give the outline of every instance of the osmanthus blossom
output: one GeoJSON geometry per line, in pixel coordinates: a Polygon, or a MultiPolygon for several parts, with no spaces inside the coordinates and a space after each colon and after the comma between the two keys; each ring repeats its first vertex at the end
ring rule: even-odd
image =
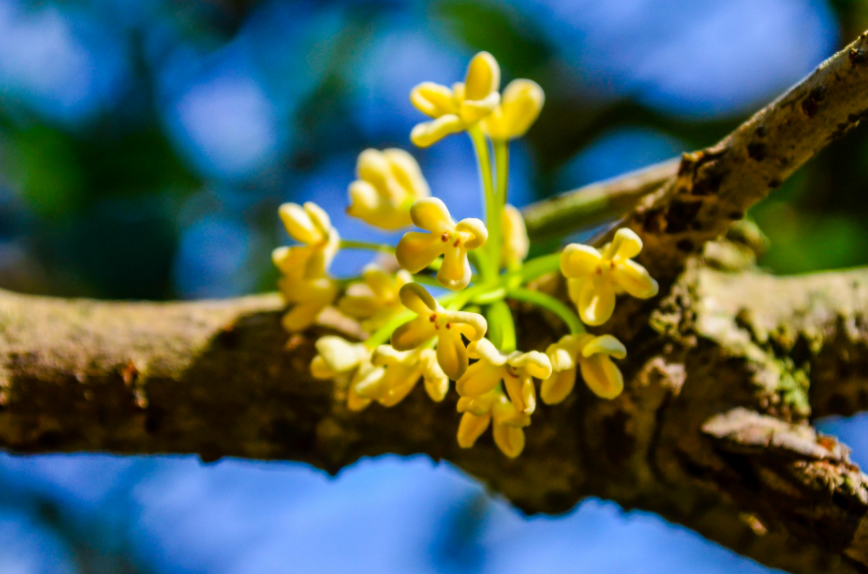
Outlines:
{"type": "Polygon", "coordinates": [[[530,415],[520,412],[501,390],[495,389],[474,397],[462,397],[458,402],[457,411],[463,413],[456,438],[461,448],[471,448],[493,422],[493,438],[496,445],[507,457],[514,458],[520,455],[525,445],[525,436],[523,428],[530,425],[530,415]]]}
{"type": "Polygon", "coordinates": [[[527,79],[517,79],[509,83],[504,91],[500,102],[491,113],[479,122],[483,131],[494,141],[503,141],[522,137],[536,120],[540,113],[544,103],[544,94],[542,89],[537,83],[527,79]]]}
{"type": "Polygon", "coordinates": [[[374,365],[371,360],[373,351],[362,343],[352,343],[338,336],[322,336],[314,343],[318,353],[311,362],[311,374],[317,379],[332,379],[340,389],[347,394],[347,408],[352,411],[361,411],[371,403],[371,399],[359,395],[357,391],[358,387],[366,388],[382,378],[386,371],[381,367],[374,365]]]}
{"type": "Polygon", "coordinates": [[[395,254],[401,267],[412,273],[418,273],[433,263],[439,256],[443,255],[443,261],[436,278],[443,286],[453,290],[461,290],[470,283],[472,272],[468,259],[468,252],[484,245],[488,237],[487,229],[481,220],[474,218],[466,218],[456,224],[445,205],[440,199],[431,197],[417,201],[412,207],[410,212],[413,223],[429,233],[412,231],[405,234],[398,243],[395,254]]]}
{"type": "Polygon", "coordinates": [[[624,359],[627,353],[625,346],[612,335],[595,336],[590,334],[581,335],[567,335],[548,347],[546,353],[551,362],[552,374],[543,381],[540,392],[542,400],[547,404],[556,404],[562,402],[573,390],[576,380],[577,368],[581,370],[582,377],[589,388],[598,396],[605,399],[612,399],[620,395],[624,387],[623,377],[617,366],[612,362],[611,358],[624,359]]]}
{"type": "Polygon", "coordinates": [[[400,287],[413,281],[411,273],[401,269],[396,273],[390,273],[379,265],[373,264],[365,267],[362,276],[362,281],[353,283],[348,286],[343,297],[339,301],[338,308],[346,314],[360,321],[360,327],[370,333],[380,327],[400,313],[404,308],[399,297],[400,287]]]}
{"type": "Polygon", "coordinates": [[[400,289],[400,299],[405,307],[416,314],[416,318],[396,328],[391,337],[391,344],[396,350],[407,351],[421,347],[436,338],[436,358],[444,373],[452,379],[459,379],[468,368],[469,358],[462,336],[472,342],[482,339],[487,330],[487,323],[484,317],[476,313],[463,311],[453,311],[445,309],[421,286],[411,282],[400,289]]]}
{"type": "Polygon", "coordinates": [[[422,379],[428,396],[439,403],[448,393],[450,378],[456,381],[461,417],[456,440],[467,449],[491,426],[494,443],[507,457],[516,457],[525,449],[525,432],[537,407],[537,380],[542,401],[549,405],[563,401],[574,388],[578,372],[595,395],[608,400],[622,393],[625,381],[612,360],[626,357],[626,347],[610,335],[588,335],[582,323],[599,326],[611,317],[618,293],[644,298],[657,294],[658,284],[633,260],[643,246],[636,233],[622,228],[602,250],[573,243],[561,254],[541,255],[526,261],[531,246],[522,213],[508,203],[509,141],[523,136],[539,115],[545,100],[540,86],[529,80],[515,80],[499,95],[500,67],[491,55],[482,51],[471,60],[464,82],[450,88],[427,82],[412,89],[411,102],[434,120],[415,126],[410,137],[418,146],[427,146],[452,133],[467,130],[478,161],[487,221],[472,218],[454,222],[445,204],[431,195],[419,166],[409,153],[396,149],[366,150],[358,157],[357,179],[350,184],[348,214],[388,232],[413,224],[421,229],[407,232],[396,245],[341,239],[325,212],[314,204],[284,204],[279,211],[288,232],[300,244],[275,250],[272,259],[283,275],[278,286],[289,306],[282,325],[295,333],[316,323],[324,309],[336,304],[340,311],[359,322],[358,343],[331,334],[318,337],[311,375],[334,381],[334,389],[350,410],[361,410],[374,402],[390,408],[403,401],[422,379]],[[547,348],[547,352],[515,350],[522,340],[510,301],[532,305],[555,316],[569,333],[547,348]],[[340,247],[380,253],[380,264],[367,266],[362,273],[338,279],[328,276],[328,266],[340,247]],[[553,296],[534,288],[536,279],[561,268],[579,313],[553,296]],[[452,291],[434,297],[421,284],[433,284],[432,272],[436,271],[436,282],[452,291]],[[400,269],[394,272],[382,255],[393,252],[400,269]],[[487,340],[489,325],[495,336],[487,340]]]}
{"type": "Polygon", "coordinates": [[[494,57],[487,52],[480,52],[471,60],[463,83],[454,83],[452,88],[431,82],[425,82],[413,88],[410,95],[411,103],[423,113],[435,119],[416,125],[411,132],[410,139],[418,147],[428,147],[448,135],[460,132],[474,126],[482,119],[493,112],[501,99],[498,90],[500,83],[500,68],[494,57]]]}
{"type": "Polygon", "coordinates": [[[380,345],[374,352],[371,360],[374,366],[384,367],[384,374],[377,378],[369,378],[366,382],[355,387],[355,391],[359,396],[377,401],[384,406],[391,407],[401,402],[413,389],[421,377],[424,382],[425,390],[433,401],[439,402],[444,399],[449,387],[449,380],[437,361],[435,351],[430,348],[419,348],[408,351],[399,351],[388,345],[380,345]]]}
{"type": "Polygon", "coordinates": [[[552,374],[552,366],[548,356],[537,351],[524,352],[516,351],[506,354],[500,351],[487,339],[482,339],[471,344],[470,351],[471,355],[479,360],[470,365],[462,377],[457,380],[456,389],[461,397],[477,397],[492,391],[502,381],[512,403],[518,412],[529,415],[533,413],[536,407],[536,389],[532,378],[546,379],[552,374]]]}
{"type": "Polygon", "coordinates": [[[279,214],[289,235],[303,245],[290,247],[294,252],[294,263],[300,264],[303,268],[302,278],[306,280],[318,279],[324,276],[340,245],[340,237],[337,230],[333,228],[328,214],[321,208],[313,202],[307,202],[303,206],[293,203],[285,203],[279,207],[279,214]]]}
{"type": "Polygon", "coordinates": [[[305,279],[306,264],[310,259],[310,253],[306,248],[290,247],[279,247],[272,252],[273,262],[283,275],[278,282],[279,291],[291,309],[283,315],[282,324],[288,332],[300,332],[313,325],[322,311],[333,304],[339,293],[338,284],[326,274],[312,279],[305,279]]]}
{"type": "Polygon", "coordinates": [[[643,245],[641,239],[630,229],[622,228],[617,231],[612,242],[606,245],[599,251],[590,245],[570,244],[564,250],[561,257],[561,271],[568,280],[569,295],[575,304],[582,320],[589,325],[601,325],[611,317],[615,307],[616,295],[625,292],[634,297],[645,299],[652,297],[658,293],[658,284],[649,274],[646,269],[631,259],[640,253],[643,245]]]}
{"type": "Polygon", "coordinates": [[[350,206],[346,209],[348,214],[376,227],[392,231],[411,225],[410,209],[415,201],[430,196],[430,190],[418,164],[411,154],[401,149],[392,148],[381,151],[374,149],[367,149],[360,154],[357,163],[357,180],[352,182],[349,187],[350,206]]]}
{"type": "Polygon", "coordinates": [[[501,250],[501,260],[502,266],[509,269],[519,265],[524,261],[527,256],[529,249],[529,240],[523,217],[518,209],[508,204],[503,207],[502,220],[503,242],[501,250]]]}

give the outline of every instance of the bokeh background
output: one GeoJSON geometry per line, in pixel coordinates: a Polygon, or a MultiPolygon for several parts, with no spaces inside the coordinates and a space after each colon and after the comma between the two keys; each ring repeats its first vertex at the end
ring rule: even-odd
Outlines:
{"type": "MultiPolygon", "coordinates": [[[[223,297],[273,289],[276,276],[269,259],[271,248],[287,241],[275,214],[280,202],[309,200],[342,206],[358,152],[366,147],[410,146],[408,131],[422,117],[409,105],[408,90],[423,79],[450,84],[462,77],[467,60],[478,49],[490,50],[501,63],[505,78],[528,77],[540,82],[548,97],[542,116],[526,139],[513,145],[512,201],[518,205],[709,145],[868,27],[868,0],[553,0],[392,2],[388,1],[122,0],[0,0],[0,288],[64,296],[153,299],[223,297]]],[[[623,513],[612,503],[590,500],[563,517],[523,517],[454,468],[424,458],[364,460],[332,478],[302,465],[227,461],[205,466],[194,458],[119,458],[102,455],[0,457],[0,573],[505,572],[765,572],[764,568],[646,513],[623,513]]],[[[781,274],[868,264],[868,130],[862,128],[830,147],[751,213],[773,242],[760,264],[781,274]]],[[[413,149],[435,191],[459,217],[479,215],[476,169],[467,138],[454,136],[427,150],[413,149]]],[[[857,418],[822,423],[854,446],[856,459],[868,464],[868,422],[857,418]]],[[[383,238],[334,209],[342,235],[359,239],[383,238]]],[[[352,255],[339,258],[335,269],[346,274],[362,263],[352,255]]]]}

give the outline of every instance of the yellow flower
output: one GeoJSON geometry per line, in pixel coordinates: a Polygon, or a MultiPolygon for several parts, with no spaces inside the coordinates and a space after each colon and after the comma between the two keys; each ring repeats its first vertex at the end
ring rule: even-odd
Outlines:
{"type": "Polygon", "coordinates": [[[284,275],[278,282],[278,286],[285,301],[294,307],[283,317],[282,324],[287,331],[294,332],[302,331],[313,325],[321,312],[333,303],[337,296],[339,291],[338,285],[331,277],[325,276],[308,280],[304,279],[305,263],[309,261],[309,253],[304,248],[288,247],[283,247],[273,250],[272,256],[274,263],[284,275]]]}
{"type": "Polygon", "coordinates": [[[624,384],[622,374],[609,357],[623,359],[626,355],[626,347],[612,335],[595,336],[590,334],[564,336],[556,343],[549,346],[546,352],[551,361],[553,372],[551,376],[543,382],[541,389],[541,398],[547,404],[556,404],[561,402],[569,395],[575,384],[577,367],[579,367],[586,384],[594,393],[602,398],[613,399],[623,391],[624,384]]]}
{"type": "Polygon", "coordinates": [[[517,457],[525,447],[525,438],[523,427],[530,425],[530,416],[519,412],[516,408],[500,390],[493,390],[477,397],[463,397],[458,401],[457,410],[463,413],[459,426],[457,437],[459,446],[470,449],[493,421],[493,436],[495,443],[502,452],[511,458],[517,457]]]}
{"type": "Polygon", "coordinates": [[[303,265],[303,279],[308,280],[323,277],[331,261],[338,250],[340,242],[339,234],[332,226],[328,214],[313,202],[306,202],[303,207],[293,203],[286,203],[280,206],[279,214],[290,236],[304,245],[292,247],[300,256],[294,262],[303,265]]]}
{"type": "Polygon", "coordinates": [[[469,366],[464,374],[456,383],[456,389],[462,397],[473,397],[485,394],[496,388],[498,383],[502,381],[511,400],[517,411],[529,415],[534,412],[536,404],[536,391],[533,378],[545,379],[551,376],[552,366],[548,356],[537,351],[523,352],[515,351],[507,355],[501,352],[487,338],[472,343],[470,352],[480,360],[469,366]]]}
{"type": "Polygon", "coordinates": [[[386,407],[390,407],[399,403],[412,391],[420,377],[423,378],[426,391],[433,401],[438,402],[443,400],[448,390],[449,380],[437,362],[435,350],[428,348],[420,348],[409,351],[398,351],[388,345],[381,345],[375,351],[372,360],[373,365],[386,368],[383,376],[378,379],[369,379],[366,383],[356,386],[355,390],[362,397],[376,400],[386,407]]]}
{"type": "Polygon", "coordinates": [[[462,131],[475,125],[494,110],[500,100],[498,90],[500,82],[500,71],[498,63],[492,55],[487,52],[480,52],[470,61],[464,83],[455,83],[452,88],[426,81],[412,89],[409,99],[418,110],[435,119],[415,126],[410,135],[412,142],[419,147],[428,147],[448,135],[462,131]]]}
{"type": "Polygon", "coordinates": [[[339,389],[347,393],[347,407],[353,411],[359,411],[370,405],[371,399],[359,395],[357,391],[359,387],[369,387],[384,376],[384,369],[371,363],[372,350],[360,343],[351,343],[337,336],[325,336],[318,339],[315,344],[318,354],[311,362],[311,374],[316,378],[334,380],[339,389]]]}
{"type": "Polygon", "coordinates": [[[461,377],[467,369],[469,361],[468,352],[462,340],[462,335],[471,341],[477,341],[483,337],[487,330],[487,324],[484,318],[476,313],[446,310],[422,287],[414,282],[401,287],[400,296],[403,305],[417,314],[416,318],[398,327],[391,336],[391,345],[399,351],[406,351],[420,347],[436,337],[437,341],[436,355],[437,361],[446,375],[453,379],[461,377]]]}
{"type": "Polygon", "coordinates": [[[492,140],[509,140],[523,136],[538,117],[544,103],[544,93],[540,86],[531,80],[523,79],[518,79],[511,82],[504,91],[501,102],[492,113],[483,119],[480,124],[484,132],[488,134],[492,140]]]}
{"type": "Polygon", "coordinates": [[[626,292],[635,297],[644,299],[652,297],[658,293],[658,284],[648,273],[645,268],[630,259],[641,253],[642,241],[631,229],[619,229],[611,243],[603,247],[601,251],[589,246],[577,244],[569,244],[561,255],[561,271],[568,280],[569,294],[576,306],[583,321],[589,325],[601,325],[609,319],[614,311],[616,294],[626,292]]]}
{"type": "Polygon", "coordinates": [[[362,282],[352,284],[347,288],[344,296],[339,303],[339,308],[348,315],[361,321],[360,325],[367,332],[372,332],[393,318],[403,310],[399,295],[400,287],[413,281],[411,273],[401,269],[394,275],[373,263],[365,268],[362,275],[362,282]]]}
{"type": "Polygon", "coordinates": [[[453,290],[461,290],[469,284],[472,274],[466,253],[481,246],[486,242],[488,235],[486,227],[478,218],[466,218],[456,224],[445,205],[440,199],[431,197],[419,200],[411,208],[411,217],[414,224],[430,233],[407,232],[398,243],[396,250],[396,256],[400,266],[412,273],[419,273],[441,255],[445,256],[437,276],[438,281],[444,286],[453,290]]]}
{"type": "Polygon", "coordinates": [[[502,265],[507,268],[513,268],[522,262],[527,256],[529,249],[529,241],[525,224],[522,216],[519,210],[513,206],[507,204],[504,208],[502,218],[503,242],[501,253],[502,265]]]}
{"type": "Polygon", "coordinates": [[[411,225],[410,208],[415,201],[430,195],[430,190],[415,159],[407,151],[392,148],[382,151],[367,149],[360,154],[357,164],[357,180],[351,183],[349,187],[350,204],[347,213],[377,227],[387,230],[394,230],[411,225]]]}

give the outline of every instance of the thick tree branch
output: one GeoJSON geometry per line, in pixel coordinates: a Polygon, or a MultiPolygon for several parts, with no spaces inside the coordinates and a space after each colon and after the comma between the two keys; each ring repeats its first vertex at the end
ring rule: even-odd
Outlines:
{"type": "MultiPolygon", "coordinates": [[[[866,480],[834,439],[818,437],[804,421],[809,413],[806,372],[825,356],[837,355],[842,365],[860,364],[868,353],[855,352],[848,321],[868,310],[868,298],[860,295],[844,306],[833,295],[845,284],[855,293],[868,293],[868,271],[779,279],[759,274],[729,274],[692,268],[654,312],[649,327],[631,342],[631,359],[625,366],[629,390],[616,401],[599,401],[582,388],[562,406],[541,408],[528,432],[527,451],[514,462],[503,457],[486,437],[470,452],[457,447],[454,437],[458,421],[453,394],[441,405],[433,405],[419,388],[396,409],[373,406],[362,413],[348,413],[327,382],[310,379],[306,367],[313,354],[311,337],[287,339],[279,324],[282,303],[273,296],[218,302],[164,304],[70,301],[0,293],[0,403],[0,444],[13,452],[103,451],[123,453],[198,453],[206,462],[224,456],[303,461],[334,472],[363,456],[424,453],[450,461],[483,480],[528,512],[560,512],[588,495],[613,499],[627,508],[650,509],[770,565],[806,572],[826,567],[849,572],[854,562],[867,563],[868,545],[860,533],[868,502],[866,480]]],[[[543,316],[520,311],[521,331],[532,334],[537,347],[556,335],[543,316]]]]}

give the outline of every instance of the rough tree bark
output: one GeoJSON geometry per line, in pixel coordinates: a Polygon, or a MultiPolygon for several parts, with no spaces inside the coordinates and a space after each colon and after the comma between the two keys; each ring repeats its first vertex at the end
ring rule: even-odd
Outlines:
{"type": "MultiPolygon", "coordinates": [[[[0,445],[12,452],[196,453],[207,462],[226,456],[302,461],[334,473],[365,455],[423,453],[459,466],[527,512],[562,512],[589,495],[615,500],[625,508],[648,509],[767,565],[798,572],[863,572],[868,570],[868,478],[848,459],[847,448],[831,437],[818,435],[809,422],[817,416],[854,413],[868,407],[868,269],[778,279],[748,267],[721,270],[721,262],[745,260],[746,245],[719,237],[755,203],[825,145],[855,126],[868,110],[868,36],[864,35],[717,145],[682,157],[678,168],[660,167],[653,177],[609,182],[599,189],[618,189],[640,203],[623,220],[646,240],[643,262],[662,282],[661,296],[648,302],[622,301],[608,329],[625,341],[632,355],[622,363],[628,390],[614,401],[597,400],[580,385],[564,405],[539,409],[529,430],[526,452],[515,461],[503,457],[486,437],[471,452],[459,449],[454,438],[458,420],[454,395],[434,406],[419,389],[397,408],[349,413],[327,383],[311,379],[307,370],[317,332],[288,339],[278,324],[283,307],[277,295],[194,303],[127,303],[53,299],[0,292],[0,445]]],[[[524,307],[515,308],[525,348],[542,348],[560,335],[558,322],[524,307]]],[[[530,232],[547,224],[551,210],[528,210],[530,232]]],[[[558,279],[548,278],[539,287],[562,293],[558,279]]]]}

